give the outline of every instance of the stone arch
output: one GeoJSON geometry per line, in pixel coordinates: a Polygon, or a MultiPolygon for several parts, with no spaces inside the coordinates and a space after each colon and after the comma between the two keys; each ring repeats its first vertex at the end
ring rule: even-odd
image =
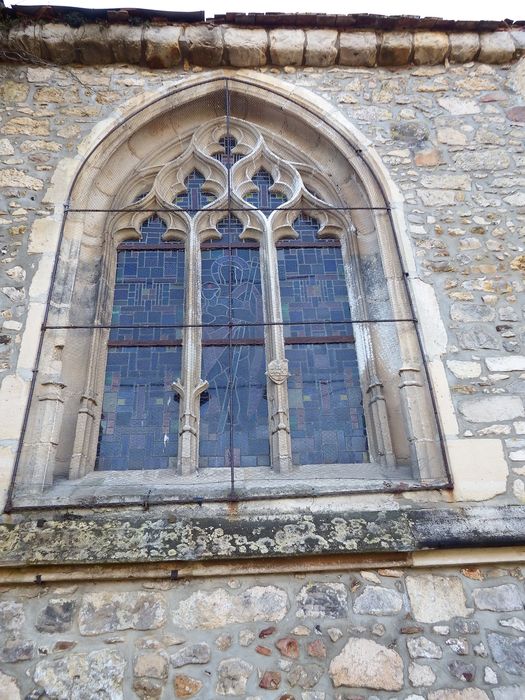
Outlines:
{"type": "MultiPolygon", "coordinates": [[[[80,478],[89,471],[96,445],[100,403],[99,393],[101,364],[97,361],[108,338],[107,328],[96,328],[104,317],[113,282],[115,248],[121,230],[138,226],[126,211],[123,218],[112,211],[147,190],[160,166],[181,156],[192,137],[196,123],[212,122],[224,114],[225,104],[231,117],[255,125],[265,136],[268,147],[293,163],[301,153],[304,161],[296,165],[311,188],[330,190],[350,212],[352,228],[344,243],[347,280],[355,319],[374,313],[390,323],[364,324],[356,332],[363,390],[374,458],[387,464],[413,463],[416,478],[429,482],[444,476],[443,454],[415,327],[411,320],[414,312],[403,276],[415,266],[404,234],[400,192],[368,142],[334,107],[303,89],[291,87],[274,78],[248,71],[219,71],[183,82],[144,104],[123,109],[116,123],[106,125],[83,144],[84,157],[72,179],[62,233],[50,325],[58,327],[48,332],[42,347],[40,380],[35,392],[28,429],[29,435],[41,434],[38,442],[26,440],[19,479],[23,491],[40,490],[58,478],[80,478]],[[75,340],[70,332],[61,326],[75,326],[75,340]]],[[[158,199],[149,203],[153,209],[163,204],[158,199]]],[[[167,222],[175,232],[177,223],[167,222]]]]}

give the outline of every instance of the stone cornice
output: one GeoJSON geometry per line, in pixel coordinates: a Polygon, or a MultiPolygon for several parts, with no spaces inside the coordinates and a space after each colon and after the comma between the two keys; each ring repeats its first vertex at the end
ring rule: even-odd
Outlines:
{"type": "Polygon", "coordinates": [[[522,545],[525,540],[525,506],[482,506],[444,507],[391,510],[351,510],[335,513],[326,511],[308,512],[293,510],[278,512],[265,508],[256,513],[244,511],[238,504],[232,503],[220,508],[196,507],[188,509],[161,507],[142,512],[138,509],[121,512],[94,511],[57,514],[50,510],[6,517],[0,523],[0,566],[99,563],[131,564],[146,562],[228,560],[239,558],[254,559],[295,555],[392,554],[436,549],[489,547],[522,545]]]}
{"type": "Polygon", "coordinates": [[[77,27],[59,23],[31,23],[16,24],[0,32],[0,59],[16,62],[98,65],[124,63],[147,66],[151,68],[170,68],[186,64],[203,66],[259,67],[269,65],[323,67],[336,65],[361,67],[419,65],[432,65],[476,61],[492,64],[503,64],[514,60],[525,54],[525,32],[518,23],[514,29],[491,31],[441,31],[421,29],[365,29],[341,30],[337,23],[319,28],[244,26],[206,22],[186,24],[149,24],[143,21],[138,24],[84,23],[77,27]]]}

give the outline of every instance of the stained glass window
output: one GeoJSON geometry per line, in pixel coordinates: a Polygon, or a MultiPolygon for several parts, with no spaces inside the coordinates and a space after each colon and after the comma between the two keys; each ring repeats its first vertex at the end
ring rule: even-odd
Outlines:
{"type": "Polygon", "coordinates": [[[184,267],[184,250],[166,244],[163,239],[167,225],[157,216],[152,216],[141,225],[141,242],[127,241],[122,244],[118,252],[111,328],[107,358],[103,404],[96,470],[157,469],[175,466],[178,444],[178,399],[171,386],[180,373],[181,354],[180,343],[180,328],[173,327],[182,323],[184,267]]]}
{"type": "MultiPolygon", "coordinates": [[[[191,291],[185,289],[185,242],[166,240],[166,223],[156,214],[143,222],[140,241],[127,240],[118,247],[111,329],[109,336],[104,398],[96,469],[107,470],[176,468],[178,448],[186,431],[199,436],[196,462],[191,468],[251,468],[271,466],[270,429],[282,430],[281,421],[288,421],[294,465],[343,464],[367,461],[367,440],[347,284],[339,240],[319,238],[320,223],[309,214],[298,212],[293,224],[295,234],[274,243],[270,214],[287,203],[287,197],[270,172],[261,165],[252,176],[252,188],[243,199],[266,216],[266,240],[243,239],[244,224],[234,211],[226,211],[216,225],[216,234],[203,237],[195,214],[216,200],[204,175],[195,167],[184,180],[185,188],[172,202],[194,218],[188,235],[201,247],[191,291]],[[185,383],[180,397],[204,380],[208,387],[198,395],[198,408],[185,406],[174,387],[185,383]],[[188,418],[197,421],[197,429],[183,427],[188,418]],[[269,264],[276,264],[278,285],[270,271],[269,264]],[[288,360],[288,379],[282,360],[288,360]],[[188,295],[195,308],[188,307],[188,295]]],[[[222,136],[212,157],[230,170],[244,155],[235,152],[238,143],[232,136],[222,136]]],[[[224,186],[232,187],[230,172],[224,186]]]]}

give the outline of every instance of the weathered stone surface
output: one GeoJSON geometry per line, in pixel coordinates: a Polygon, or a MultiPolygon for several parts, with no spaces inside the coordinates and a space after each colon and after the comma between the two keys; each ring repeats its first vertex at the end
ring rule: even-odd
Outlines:
{"type": "Polygon", "coordinates": [[[339,64],[345,66],[365,66],[370,67],[375,65],[377,53],[377,37],[375,32],[371,31],[355,31],[351,32],[341,32],[339,39],[339,64]]]}
{"type": "Polygon", "coordinates": [[[382,690],[399,691],[403,686],[403,662],[398,653],[374,642],[369,640],[355,638],[348,641],[341,653],[334,658],[330,664],[329,673],[335,687],[345,686],[352,687],[361,687],[382,690]]]}
{"type": "Polygon", "coordinates": [[[491,689],[495,700],[523,700],[523,687],[519,688],[516,684],[512,686],[500,687],[491,689]]]}
{"type": "Polygon", "coordinates": [[[232,636],[227,634],[222,634],[215,640],[215,644],[218,649],[222,651],[225,651],[231,647],[233,642],[232,636]]]}
{"type": "Polygon", "coordinates": [[[478,588],[473,591],[473,599],[476,607],[481,610],[489,610],[497,612],[506,612],[518,610],[523,610],[523,601],[518,586],[514,584],[504,584],[498,586],[483,588],[478,588]]]}
{"type": "Polygon", "coordinates": [[[272,29],[269,33],[269,42],[271,62],[276,65],[284,66],[289,65],[301,65],[303,60],[303,56],[305,44],[305,32],[301,29],[272,29]]]}
{"type": "Polygon", "coordinates": [[[298,664],[292,667],[287,677],[289,684],[293,687],[297,686],[305,690],[315,687],[322,677],[324,673],[324,668],[314,663],[308,664],[298,664]]]}
{"type": "Polygon", "coordinates": [[[517,106],[509,109],[506,113],[509,120],[517,122],[525,122],[525,107],[521,106],[517,106]]]}
{"type": "Polygon", "coordinates": [[[181,54],[179,45],[179,41],[181,33],[181,28],[176,26],[153,26],[155,27],[145,27],[143,36],[144,54],[147,65],[151,68],[170,68],[179,64],[181,59],[181,54]]]}
{"type": "Polygon", "coordinates": [[[525,637],[513,637],[496,633],[490,632],[487,635],[489,648],[495,662],[506,672],[515,675],[523,675],[525,671],[525,637]]]}
{"type": "Polygon", "coordinates": [[[19,170],[11,168],[0,169],[0,187],[11,187],[13,188],[18,187],[27,188],[36,191],[42,190],[43,182],[42,180],[31,176],[19,170]]]}
{"type": "Polygon", "coordinates": [[[450,638],[445,641],[446,645],[455,653],[459,655],[467,655],[469,652],[469,644],[467,640],[463,638],[450,638]]]}
{"type": "Polygon", "coordinates": [[[501,149],[495,149],[491,150],[483,149],[479,149],[476,151],[470,151],[460,152],[454,156],[454,161],[458,169],[469,172],[476,171],[494,171],[510,167],[510,159],[508,153],[501,149]]]}
{"type": "Polygon", "coordinates": [[[328,29],[311,29],[306,32],[306,44],[304,58],[304,62],[306,66],[313,66],[320,67],[334,65],[337,54],[337,44],[338,34],[336,30],[328,29]]]}
{"type": "Polygon", "coordinates": [[[33,641],[19,639],[18,637],[9,637],[2,646],[0,642],[0,661],[11,663],[15,663],[29,660],[33,658],[35,649],[35,645],[33,641]]]}
{"type": "Polygon", "coordinates": [[[8,139],[0,139],[0,156],[9,156],[14,154],[14,149],[11,143],[8,139]]]}
{"type": "Polygon", "coordinates": [[[478,58],[479,62],[493,63],[497,64],[506,63],[512,60],[515,52],[514,42],[508,33],[503,32],[480,33],[480,50],[478,58]]]}
{"type": "Polygon", "coordinates": [[[76,601],[69,599],[51,599],[38,616],[35,625],[37,630],[43,632],[63,632],[69,630],[72,626],[74,614],[77,607],[76,601]]]}
{"type": "Polygon", "coordinates": [[[211,651],[209,645],[203,642],[183,647],[170,657],[171,665],[177,668],[185,665],[194,664],[203,664],[208,663],[211,657],[211,651]]]}
{"type": "Polygon", "coordinates": [[[86,65],[98,65],[112,62],[113,58],[108,38],[108,33],[106,25],[90,23],[92,24],[83,24],[75,30],[75,44],[77,60],[86,65]]]}
{"type": "Polygon", "coordinates": [[[366,586],[363,591],[356,599],[353,606],[354,612],[358,614],[385,615],[393,615],[399,612],[402,608],[402,599],[401,595],[392,589],[376,586],[366,586]]]}
{"type": "Polygon", "coordinates": [[[26,100],[28,93],[28,87],[27,85],[10,80],[5,80],[0,87],[0,101],[7,103],[20,103],[26,100]]]}
{"type": "Polygon", "coordinates": [[[378,58],[378,64],[383,66],[396,65],[406,65],[409,61],[412,51],[412,47],[413,37],[411,33],[407,32],[403,32],[392,31],[383,34],[380,46],[378,58]]]}
{"type": "Polygon", "coordinates": [[[407,647],[411,658],[422,658],[439,659],[442,657],[443,653],[441,648],[431,640],[423,636],[415,638],[409,638],[407,641],[407,647]]]}
{"type": "Polygon", "coordinates": [[[462,661],[454,660],[448,664],[448,668],[451,675],[461,681],[466,682],[474,682],[475,676],[476,668],[474,664],[468,663],[462,661]]]}
{"type": "Polygon", "coordinates": [[[346,588],[344,584],[336,583],[326,584],[308,584],[302,587],[297,597],[298,606],[297,617],[302,618],[308,617],[315,618],[321,617],[338,618],[346,617],[348,605],[348,596],[346,588]]]}
{"type": "Polygon", "coordinates": [[[391,125],[390,130],[393,139],[409,144],[418,144],[427,140],[429,136],[428,129],[422,123],[415,121],[402,121],[400,120],[391,125]]]}
{"type": "Polygon", "coordinates": [[[492,422],[498,420],[510,420],[524,416],[523,402],[519,396],[484,396],[482,397],[465,399],[459,403],[459,412],[470,422],[492,422]]]}
{"type": "Polygon", "coordinates": [[[152,651],[138,654],[134,659],[133,670],[134,675],[138,677],[146,677],[158,679],[166,679],[168,675],[168,658],[166,652],[158,652],[152,651]]]}
{"type": "Polygon", "coordinates": [[[18,684],[15,678],[0,671],[0,700],[21,700],[20,690],[19,689],[18,684]]]}
{"type": "Polygon", "coordinates": [[[257,586],[247,589],[242,593],[233,594],[223,589],[216,590],[210,593],[198,592],[193,594],[188,598],[180,603],[173,616],[175,624],[190,629],[197,627],[211,629],[230,624],[257,621],[278,621],[284,617],[288,609],[288,601],[286,593],[281,589],[274,586],[257,586]]]}
{"type": "Polygon", "coordinates": [[[464,361],[448,360],[447,365],[451,372],[458,378],[462,379],[479,377],[481,374],[481,364],[477,362],[464,361]]]}
{"type": "Polygon", "coordinates": [[[224,42],[228,60],[231,65],[235,67],[251,67],[266,65],[266,56],[268,45],[268,37],[265,29],[244,29],[228,27],[224,33],[224,42]]]}
{"type": "Polygon", "coordinates": [[[160,628],[166,621],[166,612],[164,600],[160,594],[140,592],[123,592],[119,593],[102,592],[98,593],[90,593],[83,596],[79,614],[79,630],[82,635],[95,635],[115,631],[130,629],[146,630],[160,628]]]}
{"type": "Polygon", "coordinates": [[[290,658],[299,658],[299,648],[297,640],[291,637],[286,637],[280,639],[276,641],[275,645],[280,652],[282,656],[290,658]]]}
{"type": "Polygon", "coordinates": [[[484,358],[488,369],[492,372],[525,371],[525,356],[521,355],[514,355],[510,356],[492,357],[484,358]]]}
{"type": "Polygon", "coordinates": [[[307,655],[316,658],[326,658],[327,652],[326,647],[324,643],[320,638],[314,641],[307,644],[307,655]]]}
{"type": "Polygon", "coordinates": [[[63,65],[76,62],[75,47],[74,41],[75,37],[74,29],[70,25],[59,23],[47,23],[42,26],[42,33],[41,37],[42,43],[42,50],[48,60],[59,65],[63,65]]]}
{"type": "Polygon", "coordinates": [[[164,687],[164,682],[157,679],[145,677],[138,677],[133,679],[133,689],[136,695],[142,700],[160,700],[164,687]]]}
{"type": "Polygon", "coordinates": [[[479,50],[480,44],[479,34],[475,32],[460,33],[452,32],[449,34],[450,48],[449,59],[451,63],[466,63],[474,60],[479,50]]]}
{"type": "Polygon", "coordinates": [[[271,690],[275,690],[279,688],[281,683],[281,673],[278,671],[265,671],[259,683],[259,687],[264,689],[271,690]]]}
{"type": "Polygon", "coordinates": [[[490,335],[480,327],[474,327],[471,329],[458,333],[458,336],[460,344],[463,349],[476,350],[481,348],[494,350],[498,349],[499,345],[498,341],[494,337],[490,335]]]}
{"type": "Polygon", "coordinates": [[[142,56],[142,28],[129,25],[130,24],[113,24],[108,27],[108,39],[115,62],[132,64],[139,64],[142,56]]]}
{"type": "Polygon", "coordinates": [[[184,33],[180,39],[180,44],[183,55],[188,57],[191,63],[202,66],[209,66],[211,67],[220,65],[223,54],[223,42],[221,28],[208,25],[201,24],[199,25],[190,25],[185,28],[184,33]]]}
{"type": "Polygon", "coordinates": [[[248,680],[253,671],[254,666],[239,658],[232,658],[221,661],[218,667],[218,681],[216,687],[216,692],[220,695],[242,695],[245,693],[248,680]]]}
{"type": "Polygon", "coordinates": [[[12,632],[16,632],[21,629],[25,621],[25,617],[24,606],[20,603],[12,601],[0,601],[0,634],[8,634],[12,632]]]}
{"type": "Polygon", "coordinates": [[[449,47],[448,35],[444,32],[432,31],[427,32],[423,31],[419,31],[414,33],[414,53],[413,60],[416,65],[435,65],[443,62],[447,54],[449,47]]]}
{"type": "Polygon", "coordinates": [[[410,662],[408,671],[409,681],[413,687],[429,687],[435,682],[436,676],[431,667],[426,665],[411,663],[410,662]]]}
{"type": "Polygon", "coordinates": [[[175,695],[179,698],[187,698],[195,696],[200,691],[204,684],[199,680],[186,675],[180,674],[182,675],[176,675],[173,682],[175,695]]]}
{"type": "Polygon", "coordinates": [[[483,690],[471,688],[461,690],[451,689],[441,690],[429,693],[428,700],[489,700],[489,696],[483,690]]]}
{"type": "Polygon", "coordinates": [[[34,681],[43,688],[47,695],[57,700],[91,700],[95,698],[108,698],[108,700],[120,700],[124,698],[122,687],[125,665],[125,660],[117,653],[105,650],[99,650],[88,653],[74,653],[58,659],[47,659],[37,663],[34,675],[34,681]]]}
{"type": "Polygon", "coordinates": [[[421,622],[438,622],[447,620],[453,617],[466,617],[473,611],[465,607],[465,594],[461,582],[458,578],[430,575],[407,576],[406,583],[414,617],[421,622]]]}
{"type": "Polygon", "coordinates": [[[517,617],[513,617],[511,618],[499,620],[499,625],[506,627],[510,627],[519,631],[525,632],[525,621],[517,617]]]}

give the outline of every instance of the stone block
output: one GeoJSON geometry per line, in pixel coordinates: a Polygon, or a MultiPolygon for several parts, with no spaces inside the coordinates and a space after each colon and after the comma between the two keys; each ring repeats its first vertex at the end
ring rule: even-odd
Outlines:
{"type": "Polygon", "coordinates": [[[356,598],[353,608],[354,612],[358,614],[385,615],[394,615],[401,611],[402,607],[402,597],[397,591],[379,586],[366,586],[361,594],[356,598]]]}
{"type": "Polygon", "coordinates": [[[182,601],[174,611],[173,615],[174,623],[187,629],[199,628],[210,629],[232,624],[259,621],[277,621],[283,619],[288,609],[288,599],[286,594],[283,590],[273,586],[257,586],[246,589],[242,594],[233,594],[223,589],[219,589],[210,593],[206,593],[199,591],[182,601]]]}
{"type": "Polygon", "coordinates": [[[41,50],[41,38],[42,26],[38,23],[24,25],[20,24],[11,28],[8,37],[8,49],[14,52],[21,54],[22,60],[29,57],[28,54],[32,57],[42,57],[41,50]]]}
{"type": "Polygon", "coordinates": [[[407,576],[406,584],[414,618],[420,622],[428,622],[432,623],[449,620],[454,617],[466,617],[471,614],[472,610],[467,608],[464,590],[460,580],[455,577],[446,577],[427,574],[418,576],[407,576]]]}
{"type": "Polygon", "coordinates": [[[119,654],[106,650],[99,650],[88,653],[74,653],[55,659],[47,659],[37,663],[34,675],[34,680],[45,692],[47,696],[55,698],[74,698],[81,700],[97,696],[120,700],[124,699],[122,687],[126,662],[119,654]]]}
{"type": "Polygon", "coordinates": [[[488,632],[487,638],[490,650],[493,658],[500,668],[506,672],[513,675],[523,676],[525,672],[525,637],[513,637],[496,633],[488,632]]]}
{"type": "Polygon", "coordinates": [[[349,640],[341,652],[332,661],[329,668],[329,674],[335,687],[341,686],[393,691],[400,691],[403,687],[403,661],[397,652],[370,640],[354,638],[349,640]]]}
{"type": "Polygon", "coordinates": [[[337,47],[338,31],[329,29],[311,29],[306,31],[305,65],[319,67],[334,65],[337,55],[337,47]]]}
{"type": "Polygon", "coordinates": [[[436,65],[442,63],[447,55],[449,48],[449,44],[448,35],[443,32],[415,32],[414,37],[414,55],[413,60],[416,65],[436,65]]]}
{"type": "Polygon", "coordinates": [[[473,591],[473,598],[476,608],[480,610],[487,610],[495,612],[508,612],[512,611],[523,610],[524,605],[517,585],[513,584],[501,584],[503,585],[483,588],[478,588],[473,591]]]}
{"type": "Polygon", "coordinates": [[[266,30],[262,29],[243,29],[228,27],[224,33],[224,42],[228,60],[231,66],[236,67],[255,67],[265,65],[267,61],[268,37],[266,30]]]}
{"type": "Polygon", "coordinates": [[[485,360],[487,367],[491,372],[525,371],[525,356],[521,355],[510,355],[512,356],[488,357],[485,360]]]}
{"type": "Polygon", "coordinates": [[[252,665],[239,658],[232,658],[221,661],[218,667],[218,681],[216,687],[216,692],[220,695],[244,695],[246,691],[247,682],[254,669],[252,665]]]}
{"type": "Polygon", "coordinates": [[[45,119],[35,119],[28,117],[15,117],[4,124],[1,130],[4,134],[13,135],[23,134],[33,136],[40,135],[45,136],[49,135],[49,120],[45,119]]]}
{"type": "Polygon", "coordinates": [[[18,684],[15,678],[0,671],[0,700],[21,700],[20,690],[19,689],[18,684]]]}
{"type": "Polygon", "coordinates": [[[298,664],[292,667],[287,677],[288,683],[293,687],[298,686],[304,690],[314,688],[324,674],[324,668],[316,664],[310,663],[298,664]]]}
{"type": "MultiPolygon", "coordinates": [[[[462,440],[452,440],[448,442],[449,461],[454,483],[454,498],[459,501],[479,501],[486,500],[506,491],[508,472],[508,466],[500,439],[474,439],[470,438],[462,440]]],[[[470,399],[463,402],[472,401],[471,405],[464,410],[476,410],[475,405],[487,399],[470,399]]],[[[481,414],[483,417],[483,407],[481,407],[481,414]]],[[[504,397],[487,397],[491,398],[506,398],[504,397]]]]}
{"type": "Polygon", "coordinates": [[[220,27],[202,24],[190,25],[186,27],[180,39],[180,45],[183,57],[187,58],[193,65],[214,67],[221,65],[224,50],[222,32],[220,27]]]}
{"type": "Polygon", "coordinates": [[[480,51],[478,57],[478,61],[491,64],[501,64],[510,62],[513,58],[516,49],[513,40],[508,32],[490,32],[480,34],[480,51]]]}
{"type": "Polygon", "coordinates": [[[433,685],[436,679],[436,676],[431,667],[426,665],[411,663],[408,670],[409,681],[412,686],[417,687],[427,687],[433,685]]]}
{"type": "Polygon", "coordinates": [[[174,690],[176,698],[190,698],[197,694],[203,686],[203,682],[199,680],[186,675],[181,674],[175,676],[173,682],[174,690]]]}
{"type": "Polygon", "coordinates": [[[42,27],[41,42],[42,40],[42,53],[44,58],[54,63],[61,65],[71,64],[76,62],[75,46],[74,42],[75,38],[75,30],[69,25],[58,23],[44,23],[42,27]]]}
{"type": "Polygon", "coordinates": [[[179,64],[181,59],[181,53],[179,43],[181,32],[181,28],[176,26],[165,26],[161,27],[148,27],[144,30],[143,39],[145,55],[145,60],[148,67],[153,68],[170,68],[179,64]]]}
{"type": "Polygon", "coordinates": [[[429,639],[423,636],[412,638],[407,639],[407,647],[409,654],[412,659],[421,658],[434,659],[438,659],[442,658],[443,654],[441,647],[429,639]]]}
{"type": "Polygon", "coordinates": [[[142,55],[142,28],[137,26],[133,26],[121,24],[116,24],[108,26],[108,39],[115,62],[133,64],[140,64],[142,55]]]}
{"type": "Polygon", "coordinates": [[[180,649],[170,657],[171,665],[177,668],[187,665],[196,664],[205,664],[209,662],[211,658],[211,651],[209,645],[204,642],[186,646],[185,646],[180,649]]]}
{"type": "Polygon", "coordinates": [[[296,615],[300,618],[308,617],[313,618],[325,617],[334,618],[342,618],[346,617],[348,611],[347,592],[346,587],[340,583],[313,583],[302,587],[297,597],[298,609],[296,615]]]}
{"type": "Polygon", "coordinates": [[[341,32],[340,37],[339,64],[346,66],[362,66],[371,67],[375,65],[377,57],[377,36],[375,32],[371,31],[357,31],[353,32],[341,32]]]}
{"type": "Polygon", "coordinates": [[[109,41],[108,31],[107,27],[101,24],[85,24],[75,29],[75,44],[77,61],[85,65],[94,65],[107,64],[112,62],[113,58],[109,41]]]}
{"type": "Polygon", "coordinates": [[[462,690],[452,689],[445,689],[429,693],[428,700],[489,700],[489,696],[483,690],[472,688],[467,688],[462,690]]]}
{"type": "Polygon", "coordinates": [[[518,396],[503,396],[485,396],[465,399],[459,403],[459,408],[460,412],[468,422],[492,422],[520,418],[525,416],[522,399],[518,396]]]}
{"type": "Polygon", "coordinates": [[[166,621],[165,602],[161,595],[153,593],[133,592],[118,593],[102,592],[95,592],[84,595],[79,613],[79,628],[80,634],[88,636],[129,629],[145,630],[160,628],[166,621]]]}
{"type": "Polygon", "coordinates": [[[410,32],[403,32],[394,31],[383,33],[380,44],[378,59],[378,64],[382,66],[397,66],[409,64],[412,52],[413,36],[410,32]]]}
{"type": "Polygon", "coordinates": [[[479,34],[475,32],[456,33],[452,32],[449,36],[450,48],[449,57],[450,63],[466,63],[474,60],[480,48],[480,41],[479,34]]]}
{"type": "Polygon", "coordinates": [[[38,631],[51,633],[60,632],[64,632],[70,629],[73,623],[73,617],[77,606],[75,600],[63,599],[50,599],[45,607],[39,615],[36,621],[35,626],[38,631]]]}
{"type": "Polygon", "coordinates": [[[271,62],[276,65],[284,66],[289,65],[301,65],[303,61],[303,57],[305,45],[305,32],[301,29],[274,29],[269,31],[269,41],[271,62]]]}

